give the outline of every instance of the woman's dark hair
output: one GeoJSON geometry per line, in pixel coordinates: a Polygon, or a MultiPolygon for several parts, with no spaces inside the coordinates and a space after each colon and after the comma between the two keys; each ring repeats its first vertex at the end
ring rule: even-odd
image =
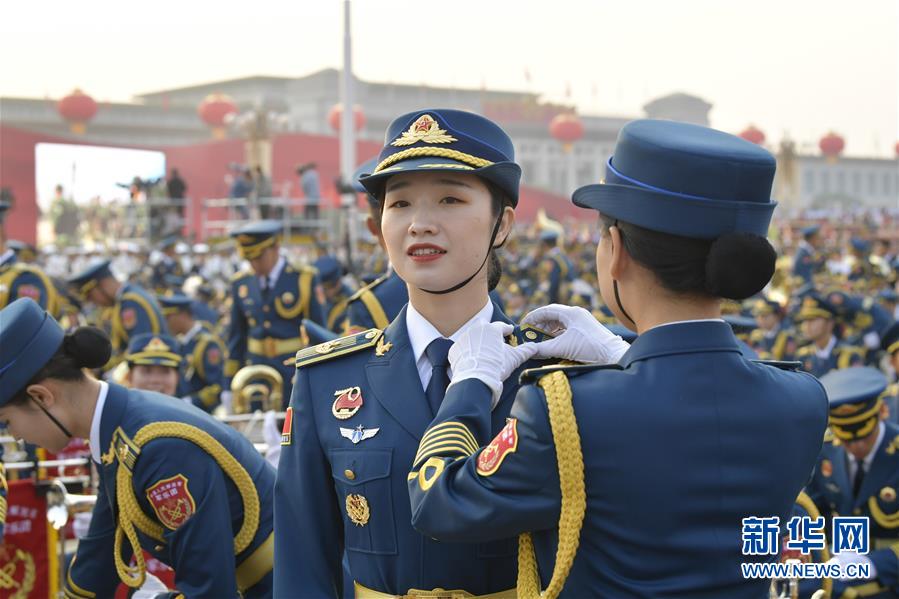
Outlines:
{"type": "Polygon", "coordinates": [[[66,334],[62,344],[56,352],[47,362],[15,395],[9,403],[14,404],[21,404],[28,401],[26,390],[29,386],[49,378],[65,381],[80,381],[85,379],[84,368],[92,369],[101,367],[109,361],[112,349],[108,336],[100,329],[93,327],[79,327],[70,333],[66,334]]]}
{"type": "MultiPolygon", "coordinates": [[[[513,206],[512,200],[494,182],[481,178],[488,190],[491,198],[491,212],[493,219],[493,227],[507,206],[513,206]]],[[[502,247],[511,235],[511,232],[500,244],[491,249],[487,262],[488,272],[488,291],[493,291],[501,280],[502,274],[502,265],[497,254],[497,250],[502,247]]],[[[378,190],[376,196],[378,203],[376,222],[380,228],[386,194],[386,185],[382,185],[378,190]]],[[[373,216],[376,211],[372,210],[373,216]]]]}
{"type": "Polygon", "coordinates": [[[775,269],[776,252],[766,238],[746,233],[728,233],[711,240],[689,238],[650,230],[629,223],[619,222],[606,215],[601,215],[601,229],[605,236],[611,226],[617,226],[621,234],[623,246],[634,260],[654,273],[663,287],[675,293],[703,295],[738,300],[743,300],[762,290],[772,277],[775,269]]]}

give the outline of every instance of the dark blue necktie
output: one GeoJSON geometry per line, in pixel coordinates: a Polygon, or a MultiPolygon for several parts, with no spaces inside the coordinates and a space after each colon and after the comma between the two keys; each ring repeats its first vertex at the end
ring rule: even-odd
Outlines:
{"type": "Polygon", "coordinates": [[[435,416],[444,397],[446,389],[450,382],[448,372],[448,352],[454,341],[443,338],[437,338],[430,343],[424,352],[432,366],[431,378],[426,390],[426,396],[433,415],[435,416]]]}

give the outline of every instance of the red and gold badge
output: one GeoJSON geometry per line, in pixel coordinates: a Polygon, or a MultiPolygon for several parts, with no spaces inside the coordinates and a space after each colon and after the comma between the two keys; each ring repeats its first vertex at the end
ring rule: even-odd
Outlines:
{"type": "Polygon", "coordinates": [[[517,419],[513,418],[508,418],[505,426],[489,445],[481,451],[477,463],[477,472],[483,476],[489,476],[495,473],[499,468],[507,454],[514,453],[517,449],[518,440],[517,429],[517,419]]]}
{"type": "Polygon", "coordinates": [[[359,386],[335,391],[336,398],[332,405],[332,414],[338,419],[343,420],[348,419],[355,415],[363,405],[363,401],[361,389],[359,386]]]}
{"type": "Polygon", "coordinates": [[[20,285],[17,289],[17,298],[29,298],[37,302],[40,302],[41,293],[39,289],[35,286],[26,284],[27,285],[20,285]]]}
{"type": "Polygon", "coordinates": [[[821,473],[824,477],[828,477],[832,476],[833,470],[832,461],[825,459],[821,463],[820,470],[821,468],[821,473]]]}
{"type": "Polygon", "coordinates": [[[146,495],[160,522],[170,529],[175,530],[185,523],[196,511],[196,504],[188,488],[188,479],[179,473],[176,476],[161,480],[147,490],[146,495]]]}
{"type": "Polygon", "coordinates": [[[285,413],[285,417],[282,430],[281,440],[280,444],[283,446],[287,446],[291,445],[292,431],[292,425],[293,411],[292,407],[288,407],[285,413]]]}
{"type": "Polygon", "coordinates": [[[135,327],[138,319],[136,310],[132,308],[128,308],[122,311],[121,316],[123,326],[127,329],[131,329],[135,327]]]}
{"type": "Polygon", "coordinates": [[[220,364],[222,360],[222,354],[218,347],[211,347],[207,352],[207,359],[210,365],[214,366],[220,364]]]}

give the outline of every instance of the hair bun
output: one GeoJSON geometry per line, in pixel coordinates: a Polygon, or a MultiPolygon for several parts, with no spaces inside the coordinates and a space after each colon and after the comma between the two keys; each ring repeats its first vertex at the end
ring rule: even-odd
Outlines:
{"type": "Polygon", "coordinates": [[[716,238],[710,247],[705,263],[706,291],[717,297],[738,300],[746,299],[762,290],[774,274],[777,256],[775,251],[766,238],[748,233],[728,233],[716,238]]]}
{"type": "Polygon", "coordinates": [[[109,361],[112,352],[111,343],[106,333],[95,327],[82,326],[77,328],[65,336],[63,346],[65,353],[72,357],[80,368],[89,368],[93,369],[102,367],[109,361]]]}

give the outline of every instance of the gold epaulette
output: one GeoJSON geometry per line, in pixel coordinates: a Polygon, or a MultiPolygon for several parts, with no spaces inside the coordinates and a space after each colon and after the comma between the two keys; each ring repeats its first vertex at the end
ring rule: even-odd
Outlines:
{"type": "Polygon", "coordinates": [[[506,338],[508,343],[514,347],[523,343],[527,343],[531,342],[535,343],[551,339],[555,337],[548,332],[528,324],[517,326],[514,332],[506,338]]]}
{"type": "Polygon", "coordinates": [[[797,357],[803,357],[808,356],[814,353],[814,345],[807,345],[797,349],[796,353],[797,357]]]}
{"type": "Polygon", "coordinates": [[[359,299],[362,294],[366,291],[374,288],[378,285],[386,280],[390,276],[386,274],[361,287],[348,298],[347,302],[353,301],[359,299]]]}
{"type": "Polygon", "coordinates": [[[296,353],[295,364],[297,368],[356,352],[363,349],[375,346],[380,339],[383,331],[376,328],[371,329],[328,341],[314,346],[303,349],[296,353]]]}
{"type": "Polygon", "coordinates": [[[232,275],[230,278],[230,282],[235,282],[242,279],[246,277],[252,276],[252,272],[245,270],[240,270],[232,275]]]}
{"type": "Polygon", "coordinates": [[[560,371],[569,378],[588,372],[600,370],[624,370],[619,364],[610,364],[606,365],[594,364],[583,364],[565,361],[556,364],[552,364],[536,368],[528,369],[522,372],[520,379],[521,384],[533,382],[550,373],[560,371]]]}

